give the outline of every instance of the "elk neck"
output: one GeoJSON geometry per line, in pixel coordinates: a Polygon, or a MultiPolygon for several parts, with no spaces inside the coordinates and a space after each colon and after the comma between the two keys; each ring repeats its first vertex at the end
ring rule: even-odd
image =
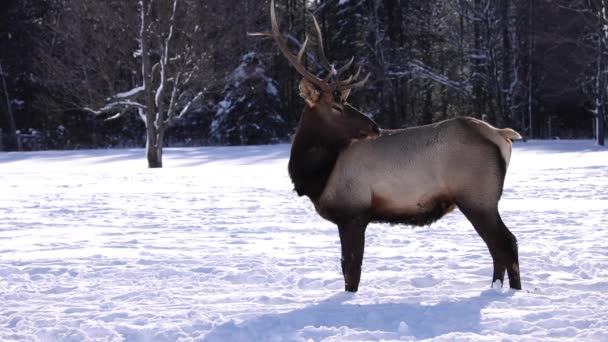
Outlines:
{"type": "Polygon", "coordinates": [[[325,131],[315,116],[309,109],[305,109],[302,115],[297,129],[293,139],[288,169],[295,190],[299,196],[307,196],[314,202],[320,197],[333,170],[336,162],[341,151],[349,145],[349,141],[342,141],[338,140],[329,132],[325,131]]]}

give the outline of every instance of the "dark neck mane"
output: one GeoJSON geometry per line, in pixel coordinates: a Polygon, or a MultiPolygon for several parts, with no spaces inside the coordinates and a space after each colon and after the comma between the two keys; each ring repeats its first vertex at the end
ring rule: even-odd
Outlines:
{"type": "Polygon", "coordinates": [[[333,144],[325,141],[318,135],[318,131],[313,130],[301,121],[300,126],[297,131],[293,141],[288,168],[291,179],[294,185],[294,189],[299,196],[307,196],[314,202],[320,197],[333,170],[334,166],[339,154],[346,145],[337,143],[333,144]]]}

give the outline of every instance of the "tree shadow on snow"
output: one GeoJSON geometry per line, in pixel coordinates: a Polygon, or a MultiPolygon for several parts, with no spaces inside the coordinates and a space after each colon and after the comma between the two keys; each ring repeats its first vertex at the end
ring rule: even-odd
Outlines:
{"type": "Polygon", "coordinates": [[[493,302],[503,301],[513,295],[513,290],[503,293],[492,290],[483,291],[479,296],[452,301],[445,301],[432,305],[417,303],[396,303],[361,305],[345,303],[354,296],[348,293],[342,293],[335,295],[316,305],[284,313],[263,315],[237,324],[232,321],[217,326],[204,337],[202,341],[258,341],[293,340],[298,338],[297,333],[307,327],[323,327],[336,329],[343,327],[360,331],[391,333],[397,338],[400,334],[418,339],[432,338],[454,332],[480,332],[481,310],[493,302]],[[399,332],[401,321],[407,325],[406,331],[399,332]]]}
{"type": "Polygon", "coordinates": [[[194,148],[184,148],[166,149],[165,156],[169,159],[175,159],[181,161],[183,166],[196,166],[214,162],[222,162],[231,161],[241,165],[258,164],[279,159],[288,159],[290,150],[289,145],[283,144],[276,145],[231,146],[218,146],[194,148]]]}
{"type": "MultiPolygon", "coordinates": [[[[237,146],[219,146],[172,148],[166,147],[163,151],[164,161],[169,165],[177,163],[182,166],[197,166],[213,162],[220,162],[231,161],[240,165],[257,164],[280,159],[288,160],[289,154],[289,145],[283,144],[275,145],[237,146]]],[[[54,151],[19,152],[0,152],[0,164],[28,160],[39,160],[47,162],[57,162],[76,161],[90,158],[92,164],[105,164],[123,161],[140,161],[145,166],[146,158],[144,149],[137,148],[129,149],[108,149],[86,150],[54,151]]]]}
{"type": "Polygon", "coordinates": [[[60,151],[56,150],[40,151],[12,152],[0,152],[0,164],[25,160],[39,160],[47,162],[59,161],[62,162],[72,160],[77,160],[89,158],[94,158],[103,163],[124,160],[133,160],[140,159],[145,160],[143,149],[98,149],[94,150],[86,149],[81,150],[68,150],[60,151]]]}

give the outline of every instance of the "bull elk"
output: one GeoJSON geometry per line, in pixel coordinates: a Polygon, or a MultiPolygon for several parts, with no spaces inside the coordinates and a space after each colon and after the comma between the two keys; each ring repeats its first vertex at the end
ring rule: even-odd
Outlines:
{"type": "Polygon", "coordinates": [[[341,263],[346,291],[357,292],[360,279],[366,228],[370,222],[386,222],[413,225],[429,225],[457,207],[471,223],[486,244],[493,260],[493,284],[498,280],[503,283],[506,269],[511,289],[521,289],[517,243],[515,237],[503,223],[498,210],[498,202],[502,194],[505,175],[510,158],[512,140],[521,139],[520,135],[512,129],[498,129],[482,121],[468,117],[459,117],[424,126],[395,130],[381,131],[375,122],[346,102],[350,91],[363,85],[370,75],[359,81],[359,73],[341,81],[339,76],[349,68],[353,60],[337,70],[325,57],[320,29],[313,15],[319,46],[319,60],[329,73],[326,78],[320,78],[307,70],[302,61],[308,40],[308,35],[298,55],[290,51],[279,29],[273,0],[271,4],[271,32],[251,33],[251,35],[272,37],[282,53],[303,78],[299,86],[305,105],[292,144],[288,170],[298,196],[309,196],[319,216],[338,225],[341,246],[341,263]]]}

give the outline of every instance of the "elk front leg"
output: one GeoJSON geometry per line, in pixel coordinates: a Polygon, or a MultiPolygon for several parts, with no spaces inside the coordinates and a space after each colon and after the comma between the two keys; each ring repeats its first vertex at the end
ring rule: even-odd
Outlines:
{"type": "Polygon", "coordinates": [[[365,233],[367,223],[359,220],[354,220],[346,224],[338,225],[341,244],[341,263],[345,284],[345,291],[352,292],[357,292],[361,274],[361,267],[364,253],[365,233]]]}

